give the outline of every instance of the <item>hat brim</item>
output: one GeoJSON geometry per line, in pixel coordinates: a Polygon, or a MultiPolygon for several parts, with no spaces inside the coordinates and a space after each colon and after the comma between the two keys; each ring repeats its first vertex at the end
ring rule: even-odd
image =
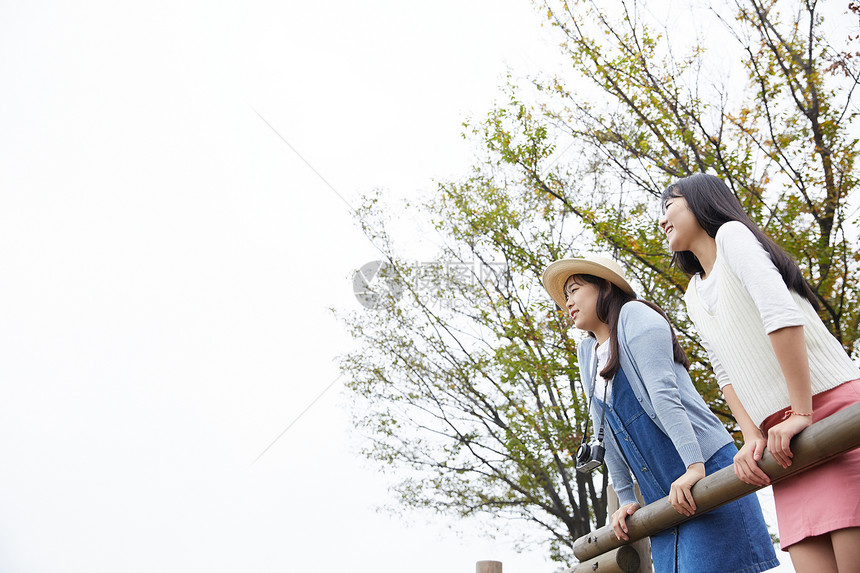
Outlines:
{"type": "Polygon", "coordinates": [[[628,293],[635,294],[634,290],[623,276],[601,264],[587,259],[574,258],[558,260],[550,264],[543,273],[542,282],[547,292],[561,309],[566,307],[566,299],[564,295],[564,286],[570,276],[578,274],[586,274],[596,276],[607,280],[628,293]]]}

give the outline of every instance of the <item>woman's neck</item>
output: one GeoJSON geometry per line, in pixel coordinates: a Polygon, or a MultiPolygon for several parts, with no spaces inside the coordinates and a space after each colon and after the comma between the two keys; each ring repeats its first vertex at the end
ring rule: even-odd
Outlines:
{"type": "Polygon", "coordinates": [[[715,239],[704,233],[703,236],[692,245],[690,249],[701,265],[703,270],[702,279],[707,278],[713,270],[715,263],[717,252],[715,239]]]}
{"type": "Polygon", "coordinates": [[[609,324],[602,323],[593,333],[599,345],[605,343],[609,338],[609,324]]]}

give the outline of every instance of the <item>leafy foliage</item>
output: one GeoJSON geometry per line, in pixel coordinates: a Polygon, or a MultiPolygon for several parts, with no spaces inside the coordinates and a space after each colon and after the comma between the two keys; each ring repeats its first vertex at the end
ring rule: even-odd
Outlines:
{"type": "Polygon", "coordinates": [[[440,184],[435,199],[417,209],[432,221],[441,241],[439,256],[431,263],[414,263],[400,256],[384,229],[387,210],[370,198],[358,217],[388,259],[382,296],[376,310],[342,316],[360,347],[342,359],[356,398],[356,423],[370,435],[366,454],[388,468],[411,468],[397,488],[403,504],[463,516],[479,514],[526,520],[537,527],[528,531],[549,540],[554,559],[569,560],[573,541],[606,518],[606,475],[584,476],[573,471],[573,456],[584,429],[585,403],[578,389],[575,347],[566,322],[540,287],[541,272],[551,260],[588,252],[610,252],[627,265],[641,295],[666,309],[691,359],[693,380],[712,408],[732,428],[732,419],[716,388],[701,345],[681,309],[687,278],[670,265],[670,254],[656,225],[661,191],[675,179],[704,170],[722,176],[756,221],[799,262],[822,304],[822,318],[850,353],[858,354],[858,255],[851,245],[857,222],[850,210],[856,187],[853,93],[858,81],[857,55],[834,49],[823,34],[824,22],[814,1],[738,0],[723,13],[715,9],[698,14],[724,33],[742,57],[746,81],[732,89],[717,84],[710,54],[701,43],[688,45],[682,57],[644,16],[643,5],[632,0],[547,2],[535,2],[563,40],[561,47],[571,63],[567,75],[535,79],[529,86],[507,86],[507,99],[480,121],[467,123],[467,134],[483,144],[484,154],[468,177],[440,184]]]}
{"type": "Polygon", "coordinates": [[[342,367],[350,374],[349,387],[364,399],[358,422],[372,437],[366,454],[385,465],[408,466],[415,470],[397,488],[403,503],[464,516],[481,513],[527,520],[551,536],[553,553],[561,559],[573,539],[589,531],[593,522],[605,520],[605,475],[588,476],[574,472],[573,455],[582,436],[585,406],[580,392],[571,392],[577,374],[574,343],[567,335],[567,323],[539,288],[539,277],[546,264],[563,254],[571,236],[564,228],[565,213],[549,198],[505,180],[477,172],[462,183],[441,185],[437,199],[428,207],[440,236],[449,238],[436,262],[422,263],[397,259],[384,232],[378,205],[371,200],[362,211],[365,222],[373,221],[374,238],[389,258],[378,308],[344,317],[362,348],[344,358],[342,367]]]}

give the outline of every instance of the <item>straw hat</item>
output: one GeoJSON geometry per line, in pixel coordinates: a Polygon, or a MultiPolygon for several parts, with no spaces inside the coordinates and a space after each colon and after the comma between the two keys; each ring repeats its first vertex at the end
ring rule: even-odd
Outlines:
{"type": "Polygon", "coordinates": [[[566,306],[564,291],[564,286],[569,276],[577,274],[586,274],[596,276],[607,280],[616,285],[624,291],[634,295],[635,292],[626,279],[624,270],[620,265],[611,259],[595,256],[588,256],[583,258],[574,258],[557,260],[549,265],[544,272],[542,280],[543,285],[558,306],[562,308],[566,306]]]}

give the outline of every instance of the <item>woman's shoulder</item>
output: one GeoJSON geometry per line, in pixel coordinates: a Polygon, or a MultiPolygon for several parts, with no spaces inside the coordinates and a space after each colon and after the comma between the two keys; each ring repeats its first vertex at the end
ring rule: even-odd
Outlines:
{"type": "Polygon", "coordinates": [[[728,267],[737,276],[743,280],[744,275],[752,277],[760,275],[761,271],[773,265],[771,257],[762,243],[749,227],[738,221],[731,221],[722,225],[716,233],[717,261],[722,261],[723,265],[728,267]]]}
{"type": "Polygon", "coordinates": [[[736,220],[731,220],[722,224],[717,231],[717,236],[728,234],[746,234],[753,236],[750,230],[743,222],[736,220]]]}
{"type": "Polygon", "coordinates": [[[619,323],[625,327],[648,326],[655,324],[669,324],[666,320],[658,311],[642,300],[633,300],[623,305],[620,312],[619,319],[619,323]]]}
{"type": "Polygon", "coordinates": [[[751,230],[742,222],[732,220],[721,225],[717,231],[715,238],[718,248],[739,244],[748,244],[751,242],[758,244],[758,240],[751,230]]]}

